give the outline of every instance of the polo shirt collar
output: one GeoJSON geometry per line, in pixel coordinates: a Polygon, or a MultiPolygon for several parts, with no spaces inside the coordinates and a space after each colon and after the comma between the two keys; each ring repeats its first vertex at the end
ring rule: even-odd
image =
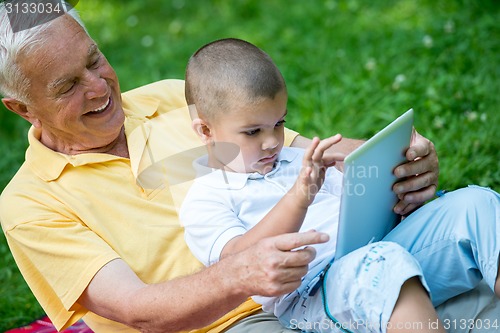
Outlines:
{"type": "MultiPolygon", "coordinates": [[[[67,165],[71,165],[75,167],[88,164],[99,163],[122,158],[114,155],[99,153],[88,153],[73,155],[69,155],[57,152],[47,147],[40,142],[41,131],[32,126],[28,132],[28,138],[29,146],[26,152],[25,160],[27,164],[34,173],[44,181],[52,181],[58,179],[67,165]]],[[[144,140],[130,141],[128,135],[131,131],[144,122],[145,118],[152,116],[158,108],[160,101],[156,99],[144,96],[138,96],[133,102],[124,98],[123,107],[126,116],[125,125],[125,129],[131,160],[139,160],[143,153],[148,134],[147,127],[145,130],[144,140]],[[129,109],[133,109],[135,113],[132,115],[129,109]]]]}
{"type": "Polygon", "coordinates": [[[252,173],[237,173],[208,167],[208,156],[206,155],[197,159],[192,163],[196,171],[198,181],[205,185],[213,188],[238,190],[243,188],[246,184],[248,180],[254,180],[272,176],[281,168],[284,163],[288,163],[292,161],[297,157],[298,153],[295,149],[284,148],[279,155],[274,168],[267,174],[263,175],[256,172],[252,173]]]}
{"type": "Polygon", "coordinates": [[[40,141],[41,131],[32,126],[28,132],[28,138],[29,146],[26,152],[26,163],[36,175],[45,181],[51,181],[57,179],[60,175],[65,167],[69,163],[68,156],[54,151],[44,145],[40,141]]]}
{"type": "Polygon", "coordinates": [[[139,171],[139,165],[147,145],[151,130],[150,123],[145,120],[154,116],[160,105],[160,100],[151,97],[140,95],[130,99],[122,95],[123,99],[122,105],[126,116],[125,125],[125,130],[132,172],[137,179],[139,171]],[[134,110],[133,114],[130,110],[134,110]]]}
{"type": "Polygon", "coordinates": [[[41,130],[31,127],[28,132],[28,138],[29,146],[26,152],[26,163],[32,171],[34,173],[43,180],[49,182],[59,178],[66,166],[70,165],[74,167],[92,163],[98,163],[121,158],[113,155],[98,153],[91,153],[72,155],[68,155],[54,151],[44,145],[40,142],[41,130]]]}

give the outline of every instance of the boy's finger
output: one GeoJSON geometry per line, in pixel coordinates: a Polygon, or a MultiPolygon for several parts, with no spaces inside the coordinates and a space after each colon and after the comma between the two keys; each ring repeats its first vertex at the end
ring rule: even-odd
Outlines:
{"type": "Polygon", "coordinates": [[[304,166],[308,166],[312,164],[313,155],[316,149],[320,142],[319,138],[315,137],[312,140],[311,144],[309,146],[306,150],[304,154],[303,160],[303,164],[304,166]]]}
{"type": "Polygon", "coordinates": [[[340,141],[341,141],[342,137],[339,133],[335,135],[326,139],[322,140],[319,143],[317,147],[314,151],[312,158],[314,162],[318,163],[323,162],[323,157],[326,151],[331,147],[340,141]]]}

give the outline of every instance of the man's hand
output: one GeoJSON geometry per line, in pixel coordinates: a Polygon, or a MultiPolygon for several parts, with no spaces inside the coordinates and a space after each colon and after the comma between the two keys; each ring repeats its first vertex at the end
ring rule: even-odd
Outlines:
{"type": "Polygon", "coordinates": [[[144,332],[170,332],[187,331],[207,325],[239,305],[252,295],[278,296],[291,292],[300,286],[302,277],[307,273],[308,265],[315,257],[315,250],[308,245],[327,242],[329,238],[327,234],[312,231],[303,233],[291,233],[263,239],[247,249],[223,259],[219,262],[199,272],[160,283],[145,284],[122,259],[112,260],[97,272],[82,295],[78,300],[78,304],[101,316],[127,325],[144,332]]]}
{"type": "Polygon", "coordinates": [[[394,192],[397,194],[400,200],[394,208],[395,212],[401,215],[407,215],[425,202],[433,197],[437,188],[439,171],[438,159],[436,151],[433,143],[413,130],[410,146],[406,152],[406,157],[409,162],[399,166],[394,170],[394,174],[401,179],[393,187],[394,192]]]}
{"type": "Polygon", "coordinates": [[[314,258],[316,254],[315,249],[307,245],[327,242],[329,238],[327,234],[311,231],[302,233],[291,233],[263,239],[253,246],[244,251],[228,257],[221,261],[232,260],[233,265],[239,262],[238,270],[231,272],[231,278],[239,278],[240,284],[243,289],[243,294],[249,295],[278,296],[291,292],[299,287],[301,283],[301,278],[307,273],[308,265],[314,258]]]}
{"type": "MultiPolygon", "coordinates": [[[[438,159],[434,144],[414,130],[410,144],[406,154],[408,162],[399,166],[394,170],[394,174],[401,179],[394,185],[393,189],[400,199],[394,208],[395,212],[402,215],[407,215],[433,197],[437,188],[439,171],[438,159]]],[[[344,138],[337,144],[332,146],[327,152],[330,156],[335,156],[339,157],[347,155],[361,145],[365,141],[344,138]]],[[[297,147],[307,148],[312,140],[299,136],[292,142],[292,146],[297,147]]]]}

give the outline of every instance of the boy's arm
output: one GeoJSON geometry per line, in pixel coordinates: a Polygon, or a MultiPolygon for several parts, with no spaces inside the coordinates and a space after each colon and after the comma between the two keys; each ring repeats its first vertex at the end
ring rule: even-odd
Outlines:
{"type": "Polygon", "coordinates": [[[321,141],[317,137],[312,140],[304,155],[302,168],[299,177],[293,186],[262,220],[244,234],[233,238],[225,245],[221,253],[221,258],[241,251],[255,244],[260,240],[265,238],[287,233],[297,232],[301,227],[308,208],[323,183],[327,167],[334,166],[337,160],[324,155],[325,151],[333,145],[338,143],[341,139],[341,135],[337,135],[321,141]]]}
{"type": "Polygon", "coordinates": [[[300,228],[304,219],[308,206],[300,203],[300,199],[296,194],[294,188],[289,191],[284,196],[259,223],[242,235],[232,238],[224,247],[220,256],[221,259],[225,257],[244,250],[264,238],[288,233],[297,232],[300,228]]]}

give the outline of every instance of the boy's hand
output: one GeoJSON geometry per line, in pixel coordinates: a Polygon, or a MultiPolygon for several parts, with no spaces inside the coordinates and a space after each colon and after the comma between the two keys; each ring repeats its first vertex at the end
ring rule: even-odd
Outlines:
{"type": "Polygon", "coordinates": [[[311,204],[315,196],[323,184],[325,177],[327,168],[335,165],[336,161],[341,161],[344,159],[336,154],[327,154],[326,151],[331,147],[341,141],[342,137],[338,134],[329,138],[322,140],[316,137],[314,137],[311,144],[306,150],[303,159],[302,168],[299,177],[294,185],[294,189],[300,198],[303,205],[307,207],[311,204]]]}

